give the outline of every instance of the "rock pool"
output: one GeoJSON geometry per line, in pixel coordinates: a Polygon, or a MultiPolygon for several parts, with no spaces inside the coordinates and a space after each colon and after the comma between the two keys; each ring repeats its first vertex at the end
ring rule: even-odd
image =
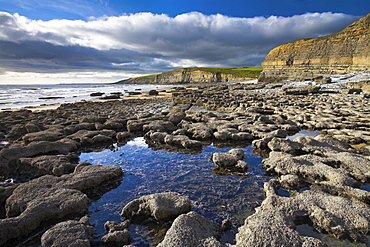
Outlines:
{"type": "MultiPolygon", "coordinates": [[[[105,233],[103,225],[107,221],[111,220],[121,222],[120,211],[128,202],[144,195],[167,191],[173,191],[189,197],[192,201],[192,210],[196,211],[206,217],[220,223],[224,219],[229,219],[233,222],[234,230],[242,224],[247,216],[251,215],[264,198],[262,189],[264,182],[269,180],[261,166],[262,158],[252,153],[252,146],[238,147],[243,149],[245,153],[245,160],[249,165],[248,172],[244,174],[237,174],[219,175],[223,172],[214,170],[214,163],[209,159],[214,152],[226,152],[233,147],[218,147],[212,144],[202,149],[198,154],[183,154],[162,150],[153,150],[146,144],[143,137],[137,137],[120,146],[115,143],[114,148],[96,152],[84,153],[80,154],[80,162],[85,161],[95,164],[100,164],[121,167],[125,173],[124,177],[120,186],[104,195],[99,200],[92,203],[90,207],[90,222],[95,226],[97,238],[105,233]]],[[[133,246],[149,246],[156,245],[156,241],[143,226],[131,226],[130,230],[134,241],[133,246]]],[[[233,242],[232,238],[224,241],[233,242]]]]}

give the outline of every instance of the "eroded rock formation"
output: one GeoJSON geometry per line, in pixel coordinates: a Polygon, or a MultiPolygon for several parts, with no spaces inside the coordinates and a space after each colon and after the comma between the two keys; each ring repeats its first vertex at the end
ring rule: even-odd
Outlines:
{"type": "Polygon", "coordinates": [[[123,80],[117,83],[128,84],[178,84],[201,83],[226,82],[235,82],[249,80],[254,78],[240,76],[236,76],[232,74],[226,73],[215,73],[192,68],[185,68],[183,69],[177,69],[172,71],[166,72],[156,75],[140,77],[123,80]]]}
{"type": "Polygon", "coordinates": [[[289,79],[311,79],[322,76],[370,69],[370,14],[368,14],[347,27],[343,30],[337,33],[331,35],[309,39],[303,39],[281,45],[275,48],[269,52],[262,64],[264,70],[261,74],[259,81],[265,83],[276,82],[289,79]]]}

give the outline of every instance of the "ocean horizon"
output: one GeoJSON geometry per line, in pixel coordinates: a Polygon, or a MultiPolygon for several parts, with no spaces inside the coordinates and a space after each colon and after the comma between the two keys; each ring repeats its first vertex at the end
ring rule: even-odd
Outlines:
{"type": "Polygon", "coordinates": [[[8,110],[12,110],[26,108],[32,108],[42,106],[76,102],[81,101],[97,99],[99,96],[89,96],[93,93],[102,93],[102,96],[108,96],[116,93],[120,93],[124,96],[127,96],[129,92],[146,92],[154,89],[158,90],[174,86],[172,85],[154,85],[120,84],[86,83],[82,84],[36,84],[0,85],[0,111],[8,110]]]}

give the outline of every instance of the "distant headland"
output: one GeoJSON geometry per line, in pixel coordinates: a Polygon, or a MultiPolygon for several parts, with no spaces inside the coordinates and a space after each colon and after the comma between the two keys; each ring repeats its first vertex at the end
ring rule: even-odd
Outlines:
{"type": "Polygon", "coordinates": [[[119,81],[118,84],[185,84],[204,83],[227,82],[237,82],[250,80],[257,79],[262,71],[262,67],[195,67],[193,68],[183,68],[170,71],[159,74],[137,77],[119,81]]]}

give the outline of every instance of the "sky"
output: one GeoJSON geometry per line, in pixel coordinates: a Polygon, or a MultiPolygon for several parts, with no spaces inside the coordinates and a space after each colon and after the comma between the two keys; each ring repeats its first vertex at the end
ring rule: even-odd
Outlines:
{"type": "Polygon", "coordinates": [[[262,61],[271,49],[281,44],[303,38],[311,38],[331,34],[341,30],[370,11],[370,0],[228,0],[68,0],[0,0],[0,84],[106,83],[137,76],[159,73],[183,67],[229,66],[261,66],[262,61]]]}

